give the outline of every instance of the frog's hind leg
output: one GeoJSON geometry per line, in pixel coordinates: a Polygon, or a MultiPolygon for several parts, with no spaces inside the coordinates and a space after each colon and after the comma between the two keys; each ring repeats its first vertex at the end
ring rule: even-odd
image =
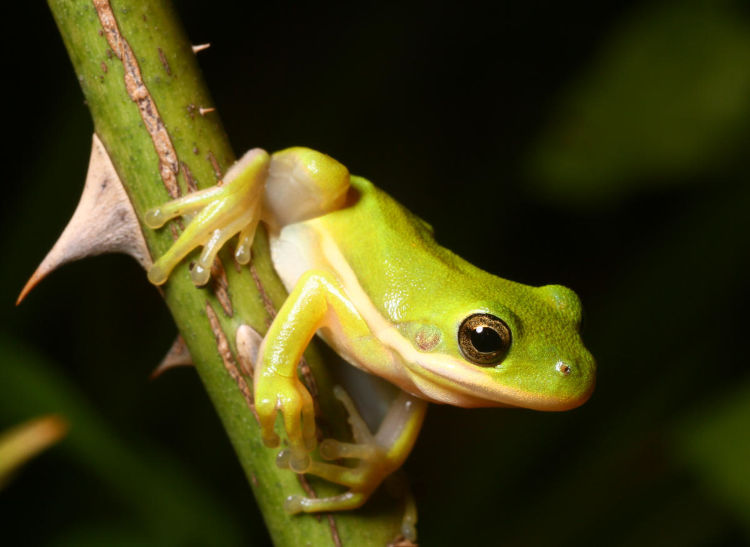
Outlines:
{"type": "Polygon", "coordinates": [[[274,153],[271,157],[266,185],[266,192],[264,205],[270,213],[270,217],[281,227],[332,212],[341,208],[345,205],[350,184],[350,175],[348,169],[338,161],[323,153],[305,147],[293,147],[274,153]]]}
{"type": "MultiPolygon", "coordinates": [[[[361,506],[384,480],[402,465],[412,448],[422,425],[427,405],[425,401],[401,392],[392,403],[377,433],[373,435],[358,412],[352,400],[341,387],[337,387],[333,393],[347,409],[355,443],[344,443],[330,439],[323,440],[320,447],[320,456],[326,459],[355,459],[359,462],[352,467],[313,460],[306,472],[347,487],[349,491],[336,496],[321,498],[309,498],[301,496],[289,496],[285,502],[285,509],[292,513],[348,510],[361,506]]],[[[406,537],[415,536],[416,509],[413,500],[408,495],[402,529],[406,537]]],[[[276,463],[281,467],[289,468],[289,454],[286,449],[280,453],[276,463]]]]}

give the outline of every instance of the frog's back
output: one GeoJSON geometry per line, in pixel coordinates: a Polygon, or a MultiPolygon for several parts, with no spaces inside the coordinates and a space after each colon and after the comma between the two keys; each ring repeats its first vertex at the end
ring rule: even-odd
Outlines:
{"type": "Polygon", "coordinates": [[[459,300],[462,289],[472,290],[471,299],[476,298],[477,287],[475,283],[468,283],[467,278],[492,277],[436,243],[429,225],[365,179],[352,176],[352,185],[357,194],[356,203],[313,220],[331,234],[335,234],[337,245],[365,292],[385,316],[394,323],[420,319],[412,313],[423,313],[426,308],[422,304],[430,301],[435,303],[459,300]]]}

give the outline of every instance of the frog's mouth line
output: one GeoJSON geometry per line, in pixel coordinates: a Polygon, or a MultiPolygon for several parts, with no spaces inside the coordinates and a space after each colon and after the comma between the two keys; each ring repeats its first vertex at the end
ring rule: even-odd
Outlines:
{"type": "Polygon", "coordinates": [[[447,355],[435,355],[415,353],[411,358],[404,357],[403,364],[411,379],[428,398],[440,403],[446,403],[466,408],[487,407],[520,407],[546,410],[556,406],[555,401],[538,397],[518,389],[500,386],[479,370],[447,355]]]}

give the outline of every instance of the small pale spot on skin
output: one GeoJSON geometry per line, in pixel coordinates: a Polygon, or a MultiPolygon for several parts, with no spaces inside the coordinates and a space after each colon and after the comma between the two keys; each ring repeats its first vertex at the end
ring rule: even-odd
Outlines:
{"type": "Polygon", "coordinates": [[[425,327],[418,330],[415,336],[415,342],[418,348],[422,351],[430,351],[436,347],[440,341],[441,338],[440,333],[437,329],[430,327],[425,327]]]}

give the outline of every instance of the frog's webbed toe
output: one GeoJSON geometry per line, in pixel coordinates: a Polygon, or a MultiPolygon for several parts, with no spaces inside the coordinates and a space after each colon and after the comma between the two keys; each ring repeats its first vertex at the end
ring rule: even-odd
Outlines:
{"type": "Polygon", "coordinates": [[[165,223],[174,218],[191,214],[201,209],[213,200],[222,191],[222,186],[217,185],[206,189],[193,192],[148,210],[145,214],[144,221],[149,228],[156,229],[162,227],[165,223]]]}
{"type": "Polygon", "coordinates": [[[268,162],[268,154],[259,148],[249,152],[227,172],[225,182],[210,188],[189,194],[147,211],[144,220],[149,227],[158,228],[173,218],[195,214],[186,228],[169,250],[154,263],[148,274],[149,280],[157,285],[165,282],[174,268],[185,256],[201,245],[203,249],[191,272],[191,278],[196,285],[203,285],[209,280],[212,265],[218,252],[230,238],[239,233],[240,239],[235,255],[240,263],[247,263],[250,258],[250,249],[261,212],[261,199],[268,162]]]}

